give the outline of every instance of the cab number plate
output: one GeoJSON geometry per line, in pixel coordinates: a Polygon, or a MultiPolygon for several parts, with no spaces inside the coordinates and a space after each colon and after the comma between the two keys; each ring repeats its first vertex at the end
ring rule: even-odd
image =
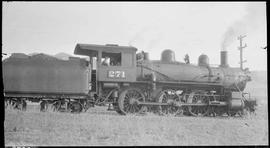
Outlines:
{"type": "Polygon", "coordinates": [[[108,71],[108,77],[111,78],[125,78],[125,71],[108,71]]]}

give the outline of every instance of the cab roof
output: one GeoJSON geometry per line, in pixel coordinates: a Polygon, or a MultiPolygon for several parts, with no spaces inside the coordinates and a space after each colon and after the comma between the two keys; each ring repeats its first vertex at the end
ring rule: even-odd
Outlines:
{"type": "Polygon", "coordinates": [[[98,45],[94,44],[84,44],[78,43],[75,48],[74,53],[74,54],[78,55],[82,55],[95,56],[97,55],[98,51],[115,52],[120,52],[124,51],[131,52],[136,52],[137,50],[137,48],[130,46],[119,46],[115,44],[98,45]]]}

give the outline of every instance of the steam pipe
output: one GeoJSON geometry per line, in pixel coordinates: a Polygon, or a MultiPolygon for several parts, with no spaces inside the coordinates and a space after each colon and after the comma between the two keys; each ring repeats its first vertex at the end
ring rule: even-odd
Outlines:
{"type": "Polygon", "coordinates": [[[209,65],[207,65],[206,68],[207,68],[209,72],[208,81],[212,80],[211,79],[212,76],[213,78],[213,73],[209,65]]]}

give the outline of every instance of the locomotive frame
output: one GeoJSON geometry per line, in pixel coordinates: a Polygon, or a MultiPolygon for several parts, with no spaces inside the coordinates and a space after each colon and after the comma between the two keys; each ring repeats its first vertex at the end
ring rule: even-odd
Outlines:
{"type": "Polygon", "coordinates": [[[238,71],[228,66],[227,61],[226,53],[221,52],[221,63],[220,67],[210,67],[208,64],[208,58],[206,55],[200,56],[198,65],[187,64],[174,61],[173,53],[169,50],[165,50],[161,57],[166,59],[164,61],[150,61],[148,58],[148,53],[137,53],[137,48],[129,46],[120,46],[113,44],[102,45],[86,44],[77,44],[74,51],[74,55],[88,56],[90,59],[87,69],[88,93],[80,94],[53,94],[31,93],[27,94],[13,93],[9,94],[10,92],[5,94],[5,99],[16,107],[22,109],[26,109],[26,104],[25,100],[40,102],[42,112],[52,106],[54,111],[59,111],[62,106],[65,111],[76,112],[85,111],[92,106],[109,104],[109,110],[114,110],[122,115],[152,112],[164,115],[220,116],[226,114],[229,116],[242,116],[250,112],[255,112],[256,100],[250,98],[250,94],[243,92],[246,82],[251,79],[247,75],[248,71],[241,70],[239,75],[238,71]],[[180,80],[173,77],[182,74],[187,76],[195,71],[200,73],[203,72],[203,77],[198,74],[194,74],[197,79],[187,79],[180,80]],[[170,72],[158,69],[173,65],[176,68],[183,68],[182,73],[171,68],[173,75],[167,75],[170,72]],[[138,59],[140,54],[144,58],[138,59]]]}

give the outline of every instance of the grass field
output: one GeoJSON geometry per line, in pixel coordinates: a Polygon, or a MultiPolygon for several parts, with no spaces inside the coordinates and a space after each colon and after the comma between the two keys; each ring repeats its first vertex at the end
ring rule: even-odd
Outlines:
{"type": "MultiPolygon", "coordinates": [[[[43,112],[39,112],[36,106],[26,112],[10,110],[6,110],[5,131],[5,142],[6,146],[13,146],[17,145],[22,146],[48,146],[53,145],[70,146],[85,145],[89,146],[96,145],[260,145],[268,144],[268,135],[267,114],[261,114],[256,116],[252,116],[248,118],[230,118],[226,117],[220,118],[204,117],[206,118],[184,117],[170,117],[153,115],[135,116],[121,116],[114,112],[109,112],[103,107],[97,107],[92,109],[88,112],[79,114],[43,112]]],[[[263,107],[258,110],[264,113],[263,107]]]]}

